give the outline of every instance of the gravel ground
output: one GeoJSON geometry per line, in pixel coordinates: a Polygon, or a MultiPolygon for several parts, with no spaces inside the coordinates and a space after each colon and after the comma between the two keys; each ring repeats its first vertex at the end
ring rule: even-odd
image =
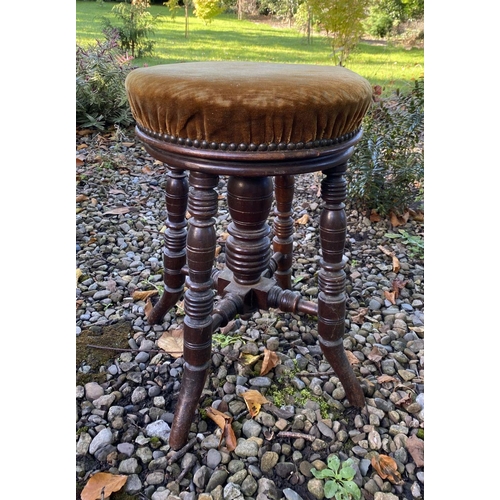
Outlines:
{"type": "MultiPolygon", "coordinates": [[[[162,187],[165,166],[153,160],[136,141],[132,130],[118,129],[106,132],[77,131],[76,265],[77,269],[76,317],[76,499],[91,476],[100,471],[128,476],[125,486],[111,498],[190,499],[324,499],[324,480],[314,478],[311,468],[325,468],[328,456],[335,453],[342,461],[352,458],[356,474],[354,479],[366,500],[416,499],[424,498],[423,442],[424,426],[424,270],[421,256],[407,238],[389,238],[384,235],[403,229],[408,236],[423,236],[423,223],[417,215],[395,229],[388,220],[372,222],[356,210],[347,209],[348,235],[346,247],[348,306],[344,344],[368,401],[362,410],[350,407],[340,382],[320,352],[314,318],[266,310],[231,322],[214,343],[211,371],[190,433],[190,447],[179,456],[169,449],[168,438],[183,369],[182,359],[162,351],[157,343],[164,333],[182,325],[182,304],[168,312],[162,325],[149,326],[144,318],[147,299],[139,299],[136,292],[157,290],[161,284],[161,242],[166,212],[162,187]],[[232,427],[238,440],[237,448],[229,452],[217,426],[206,414],[206,408],[212,406],[233,417],[232,427]],[[242,364],[242,356],[263,354],[264,349],[276,352],[280,363],[264,376],[259,376],[260,361],[250,367],[242,364]],[[269,401],[255,418],[250,417],[241,393],[251,389],[260,391],[269,401]],[[373,463],[390,457],[396,469],[377,471],[373,463]],[[392,252],[401,268],[395,273],[392,252]]],[[[296,221],[294,287],[314,302],[318,292],[316,275],[319,269],[318,230],[321,201],[317,196],[319,175],[313,174],[297,177],[293,217],[296,221]]],[[[224,264],[224,236],[229,220],[224,204],[225,178],[218,183],[221,199],[216,225],[220,239],[219,268],[224,264]]]]}

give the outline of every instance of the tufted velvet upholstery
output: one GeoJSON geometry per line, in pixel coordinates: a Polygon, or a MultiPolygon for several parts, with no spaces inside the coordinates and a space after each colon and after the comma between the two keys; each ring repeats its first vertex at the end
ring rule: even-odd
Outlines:
{"type": "Polygon", "coordinates": [[[206,141],[217,147],[221,144],[242,144],[254,149],[260,145],[273,144],[304,144],[323,139],[335,139],[358,129],[371,101],[372,89],[368,81],[344,67],[246,62],[196,62],[163,65],[135,69],[128,76],[125,83],[132,111],[138,125],[143,131],[175,141],[180,138],[190,141],[206,141]]]}

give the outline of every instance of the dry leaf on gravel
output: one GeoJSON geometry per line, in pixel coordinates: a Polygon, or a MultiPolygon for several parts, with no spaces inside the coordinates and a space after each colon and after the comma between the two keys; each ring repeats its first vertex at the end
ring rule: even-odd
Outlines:
{"type": "Polygon", "coordinates": [[[309,217],[307,213],[306,213],[296,221],[296,224],[306,225],[309,221],[309,217]]]}
{"type": "Polygon", "coordinates": [[[351,352],[347,350],[345,351],[348,360],[351,365],[358,364],[360,363],[360,360],[351,352]]]}
{"type": "Polygon", "coordinates": [[[375,345],[367,356],[370,360],[376,363],[378,363],[383,359],[383,355],[379,348],[375,345]]]}
{"type": "Polygon", "coordinates": [[[406,447],[415,462],[416,467],[423,467],[424,463],[424,441],[418,437],[414,434],[406,440],[406,447]]]}
{"type": "Polygon", "coordinates": [[[408,220],[410,215],[409,212],[404,212],[406,213],[402,215],[398,215],[392,212],[391,211],[390,217],[390,221],[394,228],[395,227],[406,224],[408,220]]]}
{"type": "Polygon", "coordinates": [[[377,378],[377,382],[381,384],[389,382],[397,382],[397,379],[389,375],[385,374],[383,374],[377,378]]]}
{"type": "Polygon", "coordinates": [[[260,377],[268,373],[275,367],[279,364],[279,359],[277,353],[266,348],[264,348],[264,358],[260,372],[260,377]]]}
{"type": "Polygon", "coordinates": [[[400,262],[398,258],[394,255],[392,258],[392,263],[393,271],[394,273],[398,273],[400,270],[400,262]]]}
{"type": "Polygon", "coordinates": [[[386,455],[379,455],[378,457],[374,456],[371,460],[372,465],[382,479],[387,479],[394,484],[400,484],[403,482],[400,474],[397,469],[397,465],[394,459],[386,455]]]}
{"type": "Polygon", "coordinates": [[[113,209],[111,209],[103,213],[103,215],[119,215],[128,213],[130,211],[130,207],[122,206],[124,207],[117,207],[113,209]]]}
{"type": "Polygon", "coordinates": [[[237,440],[231,425],[233,418],[223,413],[218,410],[211,407],[207,407],[206,412],[207,416],[215,422],[222,431],[222,435],[221,440],[222,442],[222,436],[225,440],[226,446],[230,452],[234,450],[237,444],[237,440]]]}
{"type": "Polygon", "coordinates": [[[158,292],[155,288],[155,290],[151,290],[143,291],[137,290],[133,292],[132,297],[135,300],[145,300],[154,295],[158,294],[158,292]]]}
{"type": "Polygon", "coordinates": [[[394,305],[396,303],[395,298],[395,293],[394,291],[390,292],[386,290],[384,292],[384,296],[390,303],[394,305]]]}
{"type": "Polygon", "coordinates": [[[358,314],[354,316],[351,317],[351,321],[357,324],[363,324],[364,322],[365,316],[368,312],[368,308],[359,308],[358,310],[358,314]]]}
{"type": "Polygon", "coordinates": [[[417,435],[412,435],[409,439],[408,437],[406,444],[408,451],[412,457],[417,467],[420,467],[424,465],[424,441],[416,436],[417,435]]]}
{"type": "Polygon", "coordinates": [[[395,294],[395,298],[398,298],[399,296],[400,290],[404,289],[406,285],[408,282],[408,280],[404,280],[395,279],[392,283],[393,290],[395,294]]]}
{"type": "Polygon", "coordinates": [[[102,472],[98,472],[90,478],[81,493],[81,500],[99,500],[109,498],[112,493],[120,490],[126,483],[128,476],[124,475],[118,475],[102,472]]]}
{"type": "Polygon", "coordinates": [[[255,390],[248,390],[241,394],[246,404],[250,414],[252,418],[258,415],[260,409],[263,404],[270,403],[259,391],[255,390]]]}
{"type": "Polygon", "coordinates": [[[177,329],[164,332],[158,340],[158,347],[175,358],[180,358],[183,354],[183,328],[177,328],[177,329]]]}
{"type": "Polygon", "coordinates": [[[249,353],[240,353],[239,360],[240,364],[244,366],[252,366],[260,360],[261,356],[262,355],[253,355],[249,353]]]}

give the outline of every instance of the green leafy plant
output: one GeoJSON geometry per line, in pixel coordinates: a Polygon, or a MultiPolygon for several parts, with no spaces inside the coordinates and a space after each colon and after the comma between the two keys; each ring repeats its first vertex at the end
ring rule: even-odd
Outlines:
{"type": "Polygon", "coordinates": [[[152,55],[155,41],[150,38],[154,33],[156,19],[149,10],[150,6],[149,0],[132,0],[129,2],[122,2],[112,7],[112,11],[120,22],[118,26],[114,26],[109,19],[105,19],[105,31],[115,30],[118,32],[120,44],[123,51],[131,52],[132,57],[140,57],[152,55]]]}
{"type": "Polygon", "coordinates": [[[352,465],[352,459],[347,460],[341,464],[339,457],[335,455],[329,455],[327,462],[327,468],[320,470],[312,467],[311,472],[317,479],[326,479],[324,490],[326,498],[334,498],[337,500],[348,500],[350,499],[361,500],[361,491],[353,479],[355,475],[355,471],[352,465]]]}
{"type": "Polygon", "coordinates": [[[95,127],[101,131],[109,124],[115,124],[127,126],[133,123],[133,119],[127,97],[124,82],[127,75],[133,68],[130,63],[130,58],[125,57],[118,48],[117,34],[111,34],[105,41],[97,41],[95,45],[84,48],[76,45],[76,124],[85,127],[95,127]]]}
{"type": "Polygon", "coordinates": [[[402,215],[413,201],[422,194],[423,186],[424,162],[423,132],[424,126],[424,82],[422,78],[415,81],[412,90],[406,94],[396,93],[392,98],[376,99],[365,118],[363,124],[363,135],[351,158],[346,176],[348,183],[348,195],[352,204],[362,209],[373,210],[381,216],[385,216],[392,212],[402,215]]]}
{"type": "Polygon", "coordinates": [[[421,236],[417,235],[413,235],[409,234],[406,230],[400,229],[397,231],[401,234],[391,233],[386,233],[385,237],[393,239],[404,239],[403,245],[404,243],[408,248],[408,255],[413,258],[423,259],[424,255],[424,240],[421,236]]]}
{"type": "Polygon", "coordinates": [[[223,348],[235,343],[240,340],[241,340],[242,337],[238,335],[231,336],[220,333],[218,334],[213,334],[212,336],[212,340],[213,344],[223,348]]]}

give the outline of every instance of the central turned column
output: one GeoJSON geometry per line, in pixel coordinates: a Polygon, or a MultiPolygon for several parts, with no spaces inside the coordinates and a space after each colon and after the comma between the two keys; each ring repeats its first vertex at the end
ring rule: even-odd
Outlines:
{"type": "Polygon", "coordinates": [[[270,258],[270,228],[267,222],[273,199],[273,185],[270,177],[241,177],[231,176],[228,181],[228,206],[232,221],[228,227],[229,236],[226,243],[226,265],[233,273],[235,282],[241,285],[253,285],[259,281],[263,272],[268,269],[270,258]]]}

